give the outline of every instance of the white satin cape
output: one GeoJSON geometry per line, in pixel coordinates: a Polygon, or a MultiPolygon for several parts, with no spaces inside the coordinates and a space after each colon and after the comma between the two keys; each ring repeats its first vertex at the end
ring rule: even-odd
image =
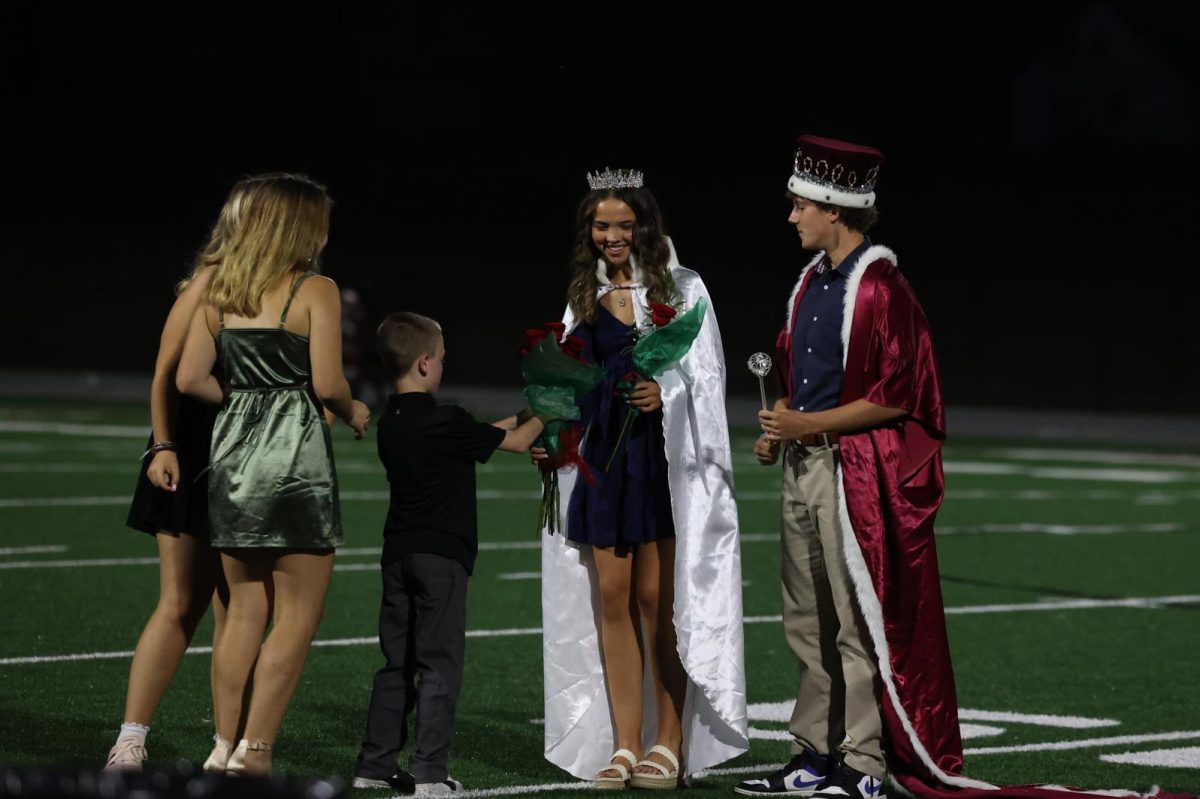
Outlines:
{"type": "MultiPolygon", "coordinates": [[[[683,715],[683,768],[688,775],[728,760],[748,749],[739,538],[725,402],[725,367],[721,340],[711,300],[699,274],[679,265],[672,245],[669,267],[686,311],[702,296],[709,302],[706,318],[688,354],[657,379],[662,391],[664,436],[676,543],[674,615],[680,659],[689,677],[683,715]]],[[[578,778],[589,779],[608,763],[614,748],[614,732],[599,644],[599,604],[588,575],[592,549],[542,531],[542,585],[545,703],[545,757],[578,778]]],[[[561,509],[560,530],[566,530],[566,514],[577,471],[560,470],[561,509]]],[[[645,690],[643,747],[652,746],[656,727],[653,696],[645,690]]],[[[649,326],[645,288],[632,289],[636,325],[649,326]]],[[[568,307],[563,320],[569,332],[578,324],[568,307]]]]}

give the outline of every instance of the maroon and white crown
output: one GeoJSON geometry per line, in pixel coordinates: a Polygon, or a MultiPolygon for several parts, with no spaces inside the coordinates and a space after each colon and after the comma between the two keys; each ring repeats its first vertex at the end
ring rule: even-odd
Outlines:
{"type": "Polygon", "coordinates": [[[799,137],[793,167],[793,173],[788,182],[788,191],[810,200],[846,207],[871,207],[875,200],[874,189],[883,160],[883,153],[874,148],[806,134],[799,137]]]}
{"type": "Polygon", "coordinates": [[[624,170],[612,170],[607,167],[603,172],[587,173],[587,177],[590,190],[603,190],[619,188],[639,188],[643,186],[644,177],[642,172],[634,169],[624,170]]]}

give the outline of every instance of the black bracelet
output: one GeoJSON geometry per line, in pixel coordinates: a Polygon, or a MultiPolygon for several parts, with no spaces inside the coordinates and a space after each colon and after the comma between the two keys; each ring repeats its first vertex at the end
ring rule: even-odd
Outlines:
{"type": "Polygon", "coordinates": [[[157,442],[154,444],[142,455],[140,460],[144,460],[148,456],[163,451],[168,451],[177,452],[177,447],[175,443],[170,441],[164,441],[162,442],[157,442]]]}

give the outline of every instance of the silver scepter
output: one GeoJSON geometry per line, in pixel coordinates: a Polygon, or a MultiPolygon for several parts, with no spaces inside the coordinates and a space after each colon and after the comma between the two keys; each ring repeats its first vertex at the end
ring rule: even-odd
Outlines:
{"type": "Polygon", "coordinates": [[[750,357],[747,363],[748,369],[758,378],[763,410],[768,410],[764,379],[770,372],[773,364],[770,356],[762,352],[757,352],[750,357]]]}

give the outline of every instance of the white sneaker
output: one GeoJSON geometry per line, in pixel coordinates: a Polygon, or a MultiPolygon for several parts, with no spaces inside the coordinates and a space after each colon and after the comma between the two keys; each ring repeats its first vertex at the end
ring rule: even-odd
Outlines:
{"type": "Polygon", "coordinates": [[[445,780],[440,782],[428,783],[416,783],[414,796],[421,797],[450,796],[464,789],[462,783],[450,777],[445,780]]]}
{"type": "Polygon", "coordinates": [[[414,780],[407,772],[400,770],[391,776],[384,778],[375,778],[357,775],[353,778],[352,787],[356,789],[390,789],[402,794],[412,793],[414,789],[414,780]]]}
{"type": "Polygon", "coordinates": [[[104,771],[122,771],[141,772],[143,768],[143,763],[147,758],[147,752],[141,739],[133,737],[123,737],[118,739],[110,750],[104,771]]]}

